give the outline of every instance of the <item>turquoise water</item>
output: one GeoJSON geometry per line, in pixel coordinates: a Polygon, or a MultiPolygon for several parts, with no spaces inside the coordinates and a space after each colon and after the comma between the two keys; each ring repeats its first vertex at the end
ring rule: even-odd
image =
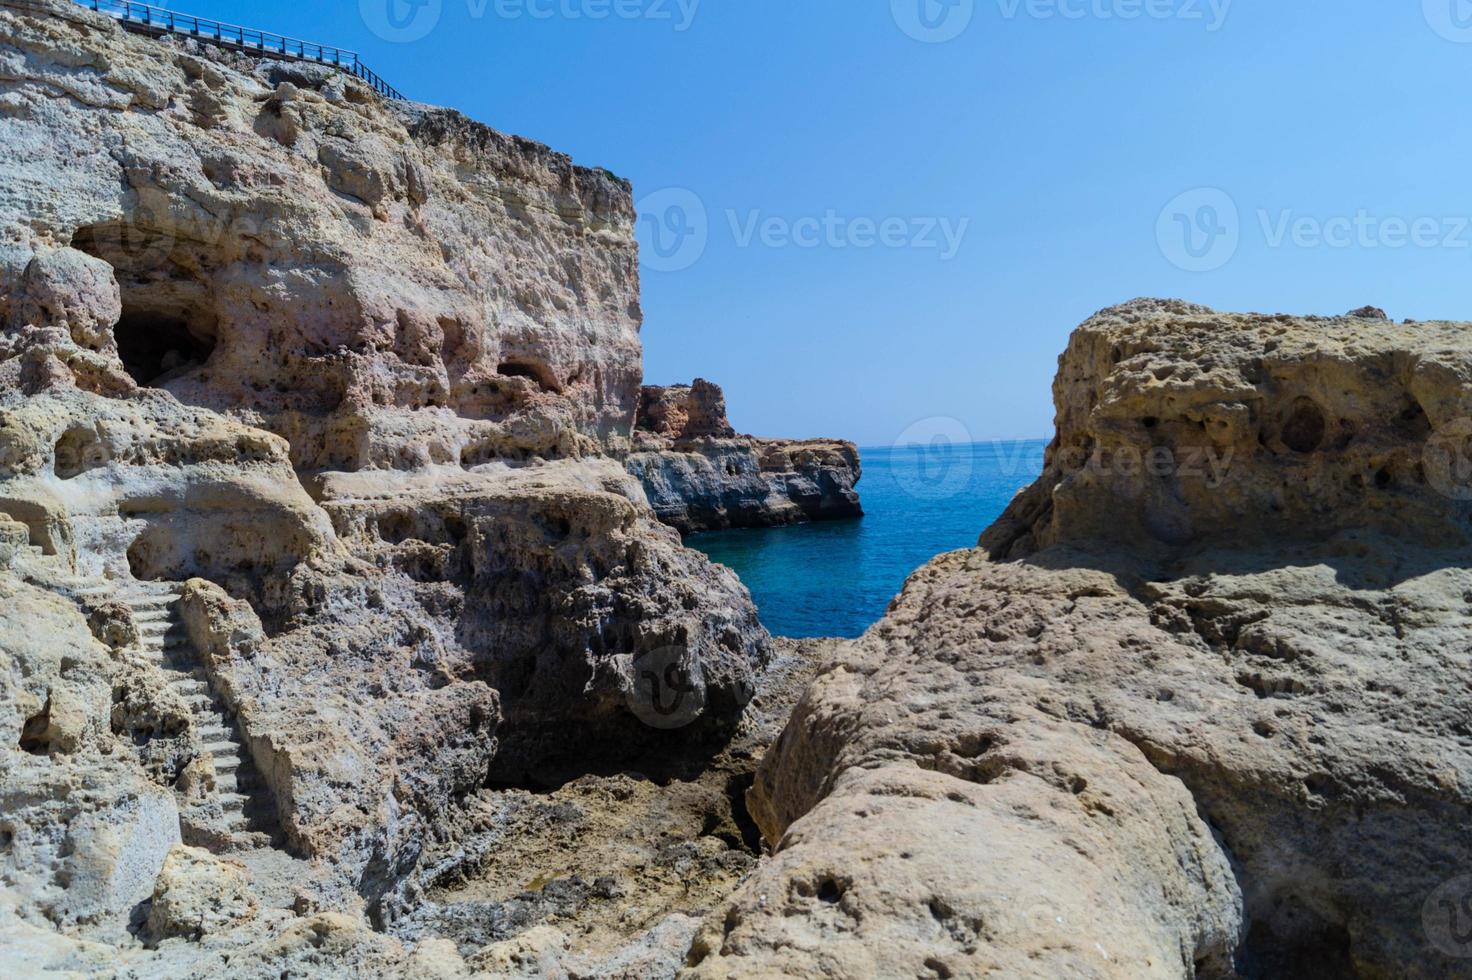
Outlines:
{"type": "Polygon", "coordinates": [[[691,535],[686,543],[735,570],[752,593],[764,623],[773,634],[793,637],[858,636],[882,615],[911,572],[939,553],[970,547],[1019,490],[1041,474],[1044,440],[957,445],[944,443],[861,450],[863,473],[859,488],[866,514],[865,518],[763,530],[734,530],[691,535]]]}

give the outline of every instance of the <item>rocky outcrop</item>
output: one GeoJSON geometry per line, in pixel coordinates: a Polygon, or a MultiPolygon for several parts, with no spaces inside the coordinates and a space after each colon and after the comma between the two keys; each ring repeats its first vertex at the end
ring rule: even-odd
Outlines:
{"type": "Polygon", "coordinates": [[[939,557],[914,576],[883,622],[841,651],[809,689],[761,770],[749,803],[774,853],[696,939],[694,975],[1325,976],[1465,976],[1459,902],[1472,861],[1472,762],[1465,736],[1472,630],[1467,433],[1472,406],[1472,346],[1467,324],[1221,314],[1185,303],[1145,300],[1102,312],[1078,329],[1061,360],[1055,392],[1059,427],[1042,475],[983,536],[981,549],[939,557]]]}
{"type": "Polygon", "coordinates": [[[502,135],[444,109],[388,103],[342,72],[229,54],[189,40],[141,38],[67,0],[0,2],[0,533],[0,929],[49,968],[81,970],[116,959],[121,974],[203,976],[245,969],[419,975],[466,970],[456,949],[424,934],[409,948],[378,933],[411,910],[426,852],[448,840],[488,784],[627,765],[645,753],[697,745],[736,726],[772,645],[735,575],[683,548],[621,464],[630,447],[641,373],[637,267],[630,185],[531,142],[502,135]]]}
{"type": "MultiPolygon", "coordinates": [[[[8,6],[0,34],[5,46],[8,211],[0,259],[7,285],[5,320],[63,332],[55,358],[87,366],[83,385],[93,390],[126,390],[132,381],[169,391],[188,404],[238,415],[286,437],[300,469],[408,469],[425,464],[578,455],[628,439],[641,377],[638,283],[630,185],[534,143],[499,134],[447,110],[382,101],[350,77],[322,67],[253,61],[186,42],[139,39],[72,5],[46,1],[8,6]]],[[[10,338],[11,349],[41,358],[36,330],[10,338]]]]}
{"type": "Polygon", "coordinates": [[[807,521],[850,518],[863,515],[856,487],[861,474],[858,451],[852,443],[837,441],[786,441],[737,435],[727,419],[724,395],[717,385],[699,378],[691,386],[643,387],[632,452],[627,458],[628,471],[637,478],[660,519],[684,533],[725,528],[777,526],[807,521]]]}

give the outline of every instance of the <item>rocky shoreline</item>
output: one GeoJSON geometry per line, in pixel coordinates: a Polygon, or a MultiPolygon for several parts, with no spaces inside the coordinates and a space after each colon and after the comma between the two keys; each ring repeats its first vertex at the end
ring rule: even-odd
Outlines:
{"type": "Polygon", "coordinates": [[[1104,309],[1074,332],[1053,385],[1058,427],[1041,476],[969,550],[938,557],[914,574],[883,620],[855,642],[772,639],[735,574],[682,546],[679,532],[857,516],[860,463],[853,445],[737,436],[716,385],[644,387],[632,187],[611,175],[436,107],[387,103],[346,74],[132,35],[65,0],[0,3],[0,542],[0,960],[9,973],[126,977],[744,977],[748,976],[1443,977],[1466,975],[1455,913],[1472,899],[1472,753],[1466,689],[1472,674],[1472,422],[1472,325],[1391,322],[1371,307],[1342,318],[1231,314],[1166,299],[1104,309]]]}
{"type": "Polygon", "coordinates": [[[861,475],[860,455],[853,443],[830,440],[777,440],[738,435],[728,422],[724,396],[719,386],[698,378],[691,386],[643,387],[632,449],[625,462],[630,473],[638,479],[658,517],[684,534],[708,530],[769,527],[810,521],[861,518],[863,511],[856,487],[861,475]]]}
{"type": "Polygon", "coordinates": [[[1298,317],[1219,313],[1179,301],[1142,300],[1100,312],[1074,333],[1054,384],[1059,427],[1042,475],[981,538],[981,548],[939,557],[916,573],[883,621],[821,670],[761,768],[749,804],[775,854],[742,887],[723,918],[711,918],[692,950],[693,975],[1326,976],[1454,977],[1466,974],[1452,910],[1469,889],[1472,764],[1464,735],[1472,651],[1468,418],[1472,413],[1472,336],[1466,323],[1392,323],[1380,316],[1298,317]],[[1209,451],[1228,463],[1217,471],[1184,463],[1209,451]]]}

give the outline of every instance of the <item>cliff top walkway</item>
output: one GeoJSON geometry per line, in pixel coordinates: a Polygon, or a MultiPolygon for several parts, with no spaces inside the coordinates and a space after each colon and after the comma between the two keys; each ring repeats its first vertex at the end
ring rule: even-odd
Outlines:
{"type": "Polygon", "coordinates": [[[355,52],[249,28],[224,23],[147,4],[115,0],[76,0],[81,6],[114,18],[127,30],[156,37],[168,34],[178,34],[207,41],[222,48],[290,61],[307,61],[337,67],[363,80],[384,98],[404,100],[405,96],[366,66],[355,52]]]}

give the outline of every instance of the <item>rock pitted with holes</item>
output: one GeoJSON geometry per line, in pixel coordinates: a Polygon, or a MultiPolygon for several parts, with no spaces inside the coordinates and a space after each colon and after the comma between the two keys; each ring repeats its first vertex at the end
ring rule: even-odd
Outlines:
{"type": "Polygon", "coordinates": [[[1472,455],[1464,420],[1472,411],[1472,331],[1464,324],[1222,314],[1176,301],[1142,300],[1102,312],[1079,328],[1062,359],[1055,391],[1059,428],[1043,474],[982,537],[982,548],[940,557],[915,574],[883,622],[842,652],[809,689],[761,770],[749,803],[775,853],[707,925],[691,953],[696,975],[1103,976],[1466,976],[1466,962],[1446,921],[1472,862],[1472,561],[1472,455]]]}
{"type": "Polygon", "coordinates": [[[631,439],[642,369],[633,197],[628,182],[438,108],[386,102],[346,73],[216,50],[195,40],[141,38],[67,0],[0,2],[0,515],[0,966],[149,975],[454,973],[464,964],[430,935],[408,950],[382,933],[416,903],[425,851],[446,841],[490,780],[519,782],[552,766],[620,769],[649,747],[692,745],[735,724],[771,645],[735,575],[682,548],[621,464],[631,439]],[[655,653],[700,708],[679,733],[643,724],[634,705],[640,658],[655,653]]]}

